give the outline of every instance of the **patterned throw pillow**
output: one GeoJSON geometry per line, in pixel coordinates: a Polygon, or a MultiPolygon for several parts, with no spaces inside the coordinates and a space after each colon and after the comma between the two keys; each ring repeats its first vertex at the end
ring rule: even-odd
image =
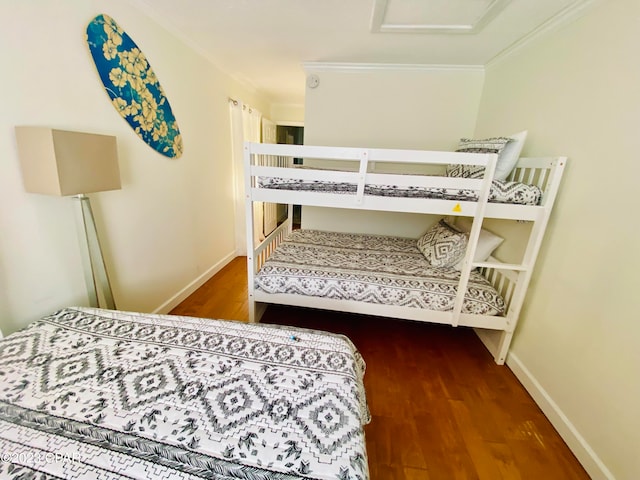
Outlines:
{"type": "Polygon", "coordinates": [[[467,236],[462,232],[455,229],[443,220],[441,220],[431,227],[427,231],[417,242],[417,246],[432,266],[442,268],[448,268],[452,267],[462,260],[465,254],[467,243],[467,236]]]}
{"type": "MultiPolygon", "coordinates": [[[[479,153],[495,153],[499,155],[511,139],[506,137],[496,137],[480,140],[467,139],[465,138],[461,139],[456,152],[479,153]]],[[[451,177],[457,177],[481,179],[484,175],[484,166],[449,164],[446,169],[446,176],[451,177]]]]}

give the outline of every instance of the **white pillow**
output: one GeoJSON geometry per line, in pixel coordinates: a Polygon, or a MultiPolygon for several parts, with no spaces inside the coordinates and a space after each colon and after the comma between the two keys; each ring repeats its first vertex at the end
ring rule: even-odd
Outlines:
{"type": "MultiPolygon", "coordinates": [[[[476,250],[474,255],[473,262],[480,262],[485,261],[504,240],[503,238],[484,229],[481,229],[476,250]]],[[[459,218],[455,227],[464,232],[468,235],[471,229],[472,223],[472,219],[463,218],[459,218]]],[[[457,270],[461,270],[462,268],[463,259],[453,267],[457,270]]]]}
{"type": "Polygon", "coordinates": [[[514,168],[520,156],[528,131],[524,131],[507,137],[512,140],[506,144],[500,153],[495,170],[494,179],[504,181],[514,168]]]}

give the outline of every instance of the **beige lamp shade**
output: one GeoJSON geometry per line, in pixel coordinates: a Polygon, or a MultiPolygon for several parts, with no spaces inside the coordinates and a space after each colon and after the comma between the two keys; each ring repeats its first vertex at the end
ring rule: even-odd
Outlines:
{"type": "Polygon", "coordinates": [[[19,157],[22,170],[24,186],[27,192],[61,196],[74,195],[111,190],[116,190],[121,188],[117,151],[117,144],[115,136],[61,130],[46,127],[18,126],[15,130],[19,157]]]}

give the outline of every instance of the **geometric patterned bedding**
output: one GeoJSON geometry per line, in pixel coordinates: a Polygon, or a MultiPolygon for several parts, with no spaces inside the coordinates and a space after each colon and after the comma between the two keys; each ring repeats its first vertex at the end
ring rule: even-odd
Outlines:
{"type": "MultiPolygon", "coordinates": [[[[433,268],[417,247],[415,239],[398,237],[328,232],[302,229],[293,231],[271,254],[255,277],[255,288],[268,293],[287,293],[343,300],[353,300],[377,304],[395,305],[441,311],[452,310],[461,273],[453,268],[433,268]]],[[[489,282],[476,271],[472,271],[461,312],[488,315],[498,315],[504,311],[504,301],[489,282]]]]}
{"type": "MultiPolygon", "coordinates": [[[[365,195],[392,197],[440,199],[466,201],[476,201],[478,197],[477,191],[469,189],[462,189],[410,186],[378,185],[365,185],[364,190],[365,195]]],[[[358,187],[355,183],[293,179],[278,177],[258,177],[258,187],[264,188],[297,191],[307,191],[331,193],[355,194],[358,187]]],[[[489,198],[489,202],[525,205],[539,205],[542,193],[539,187],[518,182],[493,180],[489,198]]]]}
{"type": "Polygon", "coordinates": [[[363,427],[369,420],[363,384],[364,362],[351,342],[344,336],[290,327],[68,307],[0,340],[0,478],[41,479],[68,478],[93,480],[107,478],[188,479],[368,479],[368,472],[363,427]]]}

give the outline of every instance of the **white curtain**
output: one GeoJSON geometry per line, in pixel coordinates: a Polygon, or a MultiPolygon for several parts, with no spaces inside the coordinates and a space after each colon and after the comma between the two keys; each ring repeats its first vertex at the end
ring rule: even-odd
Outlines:
{"type": "MultiPolygon", "coordinates": [[[[260,142],[262,114],[257,110],[237,100],[230,100],[232,147],[234,183],[234,195],[236,251],[237,255],[247,255],[245,196],[243,154],[243,145],[245,141],[260,142]]],[[[262,205],[254,202],[254,245],[264,239],[262,205]]]]}

